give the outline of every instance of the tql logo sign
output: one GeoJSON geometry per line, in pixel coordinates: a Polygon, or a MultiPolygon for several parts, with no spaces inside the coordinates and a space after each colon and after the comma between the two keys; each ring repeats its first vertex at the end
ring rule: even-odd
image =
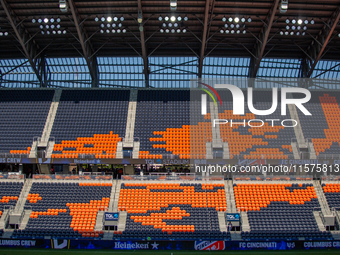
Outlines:
{"type": "MultiPolygon", "coordinates": [[[[286,115],[286,106],[289,104],[293,104],[305,115],[313,115],[302,105],[308,102],[311,98],[311,94],[309,90],[302,88],[281,88],[281,115],[286,115]],[[303,98],[287,98],[287,93],[300,93],[306,96],[303,98]]],[[[245,115],[244,104],[244,95],[242,90],[235,85],[225,84],[216,84],[215,87],[217,89],[227,89],[231,92],[233,100],[233,115],[245,115]]],[[[263,116],[273,114],[277,108],[278,104],[278,88],[272,88],[272,105],[270,109],[265,110],[261,110],[255,109],[253,102],[253,88],[247,88],[247,104],[250,112],[254,114],[263,116]]],[[[201,114],[206,116],[207,112],[207,95],[202,93],[201,98],[201,114]]],[[[201,83],[203,85],[211,89],[215,94],[219,100],[219,101],[222,106],[222,102],[216,90],[207,84],[201,83]]],[[[208,94],[212,97],[215,103],[217,103],[210,92],[208,94]]],[[[208,91],[204,89],[204,91],[208,91]]]]}

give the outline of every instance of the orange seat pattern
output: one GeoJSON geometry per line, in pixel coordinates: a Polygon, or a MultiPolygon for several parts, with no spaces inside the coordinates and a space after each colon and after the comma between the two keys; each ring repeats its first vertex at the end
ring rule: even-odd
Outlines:
{"type": "Polygon", "coordinates": [[[146,213],[151,212],[150,216],[132,216],[135,222],[139,222],[143,225],[149,225],[159,229],[170,234],[173,232],[192,232],[195,230],[193,225],[186,225],[176,226],[167,224],[163,220],[175,219],[180,220],[191,215],[178,207],[173,207],[165,213],[158,213],[163,208],[167,208],[171,205],[191,205],[192,208],[214,208],[218,211],[226,211],[226,201],[225,197],[224,184],[202,184],[202,190],[212,190],[217,187],[217,192],[195,192],[194,186],[181,186],[180,184],[172,183],[151,184],[147,183],[125,183],[125,187],[132,187],[130,188],[121,188],[118,206],[119,211],[127,211],[127,213],[146,213]],[[160,190],[159,192],[154,190],[160,190]]]}
{"type": "Polygon", "coordinates": [[[118,134],[113,134],[113,130],[108,134],[96,134],[92,137],[78,137],[76,141],[72,140],[64,140],[59,144],[54,144],[54,151],[61,151],[61,153],[55,153],[50,156],[53,158],[78,158],[80,154],[88,154],[95,155],[96,158],[105,159],[111,159],[115,158],[116,152],[117,144],[121,139],[118,134]],[[88,145],[92,145],[91,147],[88,145]]]}
{"type": "Polygon", "coordinates": [[[1,200],[0,198],[0,203],[7,203],[11,200],[18,200],[18,197],[16,196],[3,196],[1,200]]]}
{"type": "MultiPolygon", "coordinates": [[[[261,208],[267,207],[271,202],[282,201],[286,201],[292,204],[304,204],[304,202],[310,201],[314,198],[317,198],[317,196],[313,186],[309,186],[305,189],[296,189],[292,192],[285,188],[293,186],[287,183],[285,184],[237,184],[237,186],[234,186],[234,191],[235,195],[236,205],[241,211],[260,211],[261,208]]],[[[301,186],[303,184],[298,184],[301,186]]]]}
{"type": "Polygon", "coordinates": [[[38,195],[40,194],[33,194],[29,193],[27,197],[27,200],[31,203],[37,203],[37,201],[39,201],[43,198],[38,195]]]}
{"type": "Polygon", "coordinates": [[[27,147],[27,150],[10,150],[10,153],[13,154],[29,154],[31,149],[31,147],[27,147]]]}
{"type": "MultiPolygon", "coordinates": [[[[233,122],[232,128],[229,123],[224,125],[220,125],[220,131],[222,140],[229,143],[229,149],[231,155],[238,155],[242,152],[246,152],[247,149],[250,149],[257,145],[268,145],[268,143],[261,138],[255,138],[252,136],[264,136],[265,139],[273,139],[277,138],[277,135],[264,135],[267,133],[277,133],[285,127],[281,126],[272,126],[266,121],[262,127],[248,127],[248,132],[252,133],[249,135],[243,135],[235,131],[241,126],[243,129],[243,120],[247,120],[256,119],[256,116],[254,114],[250,113],[245,114],[244,116],[234,115],[232,110],[226,110],[222,113],[219,113],[219,119],[231,119],[235,122],[242,123],[240,124],[234,124],[233,122]]],[[[244,155],[244,159],[285,159],[289,157],[282,152],[279,148],[257,148],[255,152],[250,152],[250,155],[244,155]]],[[[256,126],[256,123],[252,123],[252,125],[256,126]]]]}
{"type": "Polygon", "coordinates": [[[339,183],[337,184],[327,184],[324,186],[323,187],[323,191],[326,193],[340,193],[340,185],[339,183]]]}
{"type": "Polygon", "coordinates": [[[329,128],[324,130],[324,135],[325,133],[326,138],[318,138],[312,139],[313,144],[315,149],[316,155],[325,152],[326,149],[330,149],[330,146],[336,141],[340,146],[340,109],[337,101],[335,97],[329,96],[329,94],[323,94],[325,96],[319,97],[322,108],[329,128]]]}

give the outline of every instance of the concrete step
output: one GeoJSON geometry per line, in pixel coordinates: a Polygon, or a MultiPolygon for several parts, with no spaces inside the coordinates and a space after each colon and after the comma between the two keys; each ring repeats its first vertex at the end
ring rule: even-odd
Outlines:
{"type": "Polygon", "coordinates": [[[6,209],[7,210],[4,210],[1,216],[0,221],[0,229],[5,229],[5,228],[7,225],[9,217],[9,213],[10,211],[6,209]]]}
{"type": "Polygon", "coordinates": [[[32,185],[32,179],[26,179],[26,180],[22,189],[16,205],[13,212],[21,214],[24,209],[25,204],[32,185]]]}
{"type": "Polygon", "coordinates": [[[12,235],[14,231],[13,229],[5,229],[3,234],[2,237],[3,238],[10,238],[12,235]]]}
{"type": "Polygon", "coordinates": [[[239,241],[242,240],[241,233],[240,231],[234,231],[232,232],[231,233],[231,240],[239,241]]]}
{"type": "Polygon", "coordinates": [[[112,240],[113,238],[113,232],[104,232],[104,234],[102,240],[112,240]]]}
{"type": "Polygon", "coordinates": [[[102,211],[98,211],[96,219],[96,222],[94,230],[97,231],[99,231],[103,230],[103,221],[104,213],[106,212],[102,211]]]}
{"type": "Polygon", "coordinates": [[[240,213],[241,220],[242,226],[242,231],[248,231],[249,233],[250,229],[249,221],[248,219],[247,212],[244,211],[240,213]]]}
{"type": "Polygon", "coordinates": [[[121,232],[125,231],[126,226],[127,212],[125,211],[121,211],[119,214],[119,218],[118,222],[117,231],[123,231],[121,232]]]}
{"type": "Polygon", "coordinates": [[[314,211],[313,213],[319,229],[321,231],[326,231],[326,229],[324,225],[320,216],[320,211],[314,211]]]}
{"type": "Polygon", "coordinates": [[[24,212],[24,216],[20,224],[19,229],[25,229],[28,222],[29,221],[32,210],[25,210],[24,212]]]}
{"type": "Polygon", "coordinates": [[[225,213],[223,212],[218,212],[219,227],[221,232],[227,232],[226,224],[225,219],[225,213]]]}

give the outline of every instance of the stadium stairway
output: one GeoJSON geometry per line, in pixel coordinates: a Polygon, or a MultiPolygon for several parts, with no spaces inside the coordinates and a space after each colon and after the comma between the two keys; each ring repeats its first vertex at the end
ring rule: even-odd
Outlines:
{"type": "Polygon", "coordinates": [[[247,232],[245,231],[249,231],[251,230],[250,227],[248,218],[248,214],[247,211],[241,211],[240,213],[241,223],[241,227],[242,231],[247,232]]]}
{"type": "Polygon", "coordinates": [[[229,181],[224,181],[225,185],[225,190],[227,205],[227,212],[232,213],[237,213],[237,210],[235,200],[234,192],[233,188],[233,184],[232,180],[227,180],[229,181]]]}
{"type": "Polygon", "coordinates": [[[125,136],[123,144],[123,147],[128,147],[132,148],[133,147],[134,137],[135,120],[136,114],[137,102],[137,98],[138,90],[131,90],[130,94],[130,98],[128,108],[127,118],[126,127],[125,136]]]}
{"type": "Polygon", "coordinates": [[[127,212],[125,211],[121,211],[119,214],[119,218],[118,222],[117,231],[121,231],[121,232],[125,231],[126,225],[127,216],[127,212]]]}
{"type": "Polygon", "coordinates": [[[19,197],[15,208],[14,209],[14,213],[19,214],[21,214],[23,212],[24,208],[27,198],[27,197],[32,186],[33,179],[27,179],[26,180],[23,187],[19,197]]]}
{"type": "Polygon", "coordinates": [[[321,231],[326,231],[326,229],[324,225],[320,216],[320,211],[314,211],[313,213],[319,229],[321,231]]]}
{"type": "Polygon", "coordinates": [[[20,230],[21,228],[21,230],[26,228],[26,226],[30,218],[30,216],[32,212],[32,210],[24,210],[24,217],[23,217],[19,227],[20,230]]]}
{"type": "MultiPolygon", "coordinates": [[[[321,207],[321,210],[323,218],[334,222],[335,218],[330,209],[326,198],[322,188],[319,181],[315,180],[313,183],[314,188],[317,195],[318,200],[321,207]]],[[[329,225],[333,225],[331,224],[326,224],[329,225]]],[[[333,224],[334,226],[334,223],[333,224]]]]}
{"type": "Polygon", "coordinates": [[[3,211],[0,218],[0,229],[5,229],[9,216],[10,210],[7,209],[3,211]]]}
{"type": "Polygon", "coordinates": [[[225,218],[225,212],[218,212],[218,216],[219,226],[221,232],[227,232],[227,230],[225,218]]]}
{"type": "MultiPolygon", "coordinates": [[[[297,139],[298,147],[299,148],[307,149],[307,145],[301,126],[299,118],[296,107],[294,104],[288,104],[288,109],[290,113],[292,119],[296,120],[298,124],[294,127],[294,131],[296,139],[297,139]]],[[[289,98],[293,98],[291,94],[288,94],[287,97],[289,98]]]]}
{"type": "MultiPolygon", "coordinates": [[[[116,183],[114,198],[113,205],[113,211],[116,212],[118,211],[118,206],[120,193],[121,185],[121,180],[117,180],[116,183]]],[[[111,199],[112,197],[112,192],[111,194],[111,199]]]]}
{"type": "Polygon", "coordinates": [[[212,102],[210,102],[210,111],[212,130],[212,148],[217,148],[222,149],[222,141],[220,133],[220,129],[219,125],[215,125],[214,127],[214,121],[215,119],[219,119],[218,110],[214,103],[212,102]]]}

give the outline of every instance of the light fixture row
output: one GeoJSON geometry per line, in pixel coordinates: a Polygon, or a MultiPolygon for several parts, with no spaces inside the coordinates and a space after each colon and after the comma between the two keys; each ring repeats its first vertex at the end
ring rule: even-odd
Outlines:
{"type": "Polygon", "coordinates": [[[245,18],[246,17],[241,17],[241,18],[237,16],[233,18],[233,17],[230,16],[228,19],[225,15],[222,19],[223,22],[237,23],[241,22],[242,23],[248,22],[248,23],[252,22],[252,21],[251,17],[245,18]]]}
{"type": "Polygon", "coordinates": [[[104,28],[110,28],[110,27],[114,28],[118,27],[121,28],[122,27],[122,23],[117,23],[119,24],[114,23],[110,24],[111,23],[103,24],[103,23],[99,26],[103,29],[104,28]]]}
{"type": "Polygon", "coordinates": [[[290,23],[294,25],[296,24],[299,25],[305,24],[306,25],[310,23],[310,24],[314,25],[315,23],[315,22],[312,18],[310,21],[307,19],[298,18],[298,19],[295,18],[291,19],[287,18],[285,22],[287,23],[285,24],[290,24],[290,23]]]}
{"type": "Polygon", "coordinates": [[[165,22],[174,22],[178,21],[179,22],[184,21],[188,21],[188,17],[186,16],[183,17],[179,16],[176,17],[175,15],[171,15],[171,16],[166,15],[164,18],[160,15],[158,19],[159,21],[163,21],[163,18],[165,22]]]}
{"type": "Polygon", "coordinates": [[[305,34],[305,31],[280,31],[280,35],[284,35],[288,36],[289,35],[294,36],[292,35],[301,36],[299,35],[305,36],[306,32],[305,34]]]}
{"type": "Polygon", "coordinates": [[[125,33],[127,32],[125,28],[123,29],[119,29],[120,28],[116,29],[105,29],[107,30],[102,29],[101,28],[100,33],[109,33],[107,34],[112,33],[112,34],[119,33],[125,33]]]}
{"type": "Polygon", "coordinates": [[[41,34],[46,35],[44,34],[48,35],[53,34],[53,35],[60,34],[58,35],[62,34],[66,34],[68,32],[65,30],[45,30],[47,31],[42,30],[41,33],[41,34]]]}
{"type": "Polygon", "coordinates": [[[61,21],[61,19],[59,17],[55,19],[54,18],[50,18],[44,17],[46,18],[32,18],[31,22],[34,23],[46,23],[44,24],[53,23],[60,23],[61,21]]]}
{"type": "Polygon", "coordinates": [[[10,34],[6,31],[7,32],[2,32],[1,30],[0,35],[1,36],[8,36],[10,34]]]}
{"type": "Polygon", "coordinates": [[[116,22],[120,21],[120,22],[124,21],[124,17],[122,15],[121,17],[115,16],[103,16],[99,18],[97,15],[94,20],[97,22],[101,21],[102,22],[107,22],[111,23],[112,22],[116,22]]]}
{"type": "Polygon", "coordinates": [[[238,30],[240,29],[236,30],[232,29],[231,30],[225,29],[227,30],[221,29],[220,32],[221,34],[225,33],[226,34],[230,34],[228,33],[233,34],[246,34],[246,30],[238,30]]]}
{"type": "Polygon", "coordinates": [[[162,33],[185,33],[187,32],[186,28],[180,29],[182,28],[173,29],[175,28],[170,29],[168,28],[164,28],[166,29],[161,28],[160,31],[162,33]]]}

